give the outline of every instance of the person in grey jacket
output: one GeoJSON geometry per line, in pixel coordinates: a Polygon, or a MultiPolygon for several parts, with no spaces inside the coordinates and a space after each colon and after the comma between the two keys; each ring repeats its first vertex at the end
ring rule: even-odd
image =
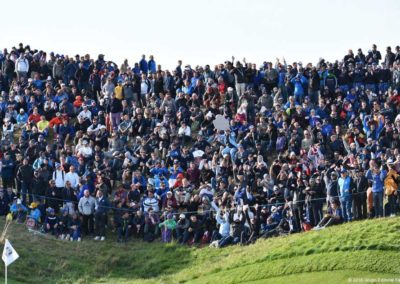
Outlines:
{"type": "Polygon", "coordinates": [[[82,216],[82,230],[85,235],[92,235],[94,230],[94,215],[96,202],[95,198],[91,196],[89,190],[85,190],[84,192],[84,196],[79,200],[78,208],[79,212],[82,216]]]}
{"type": "Polygon", "coordinates": [[[64,64],[61,59],[57,59],[53,66],[53,70],[52,71],[53,75],[53,79],[55,79],[58,83],[58,80],[62,80],[63,79],[64,71],[64,64]]]}
{"type": "Polygon", "coordinates": [[[29,71],[29,62],[24,53],[21,53],[20,57],[16,60],[15,65],[15,72],[17,73],[17,77],[19,81],[22,77],[24,77],[26,78],[29,71]]]}

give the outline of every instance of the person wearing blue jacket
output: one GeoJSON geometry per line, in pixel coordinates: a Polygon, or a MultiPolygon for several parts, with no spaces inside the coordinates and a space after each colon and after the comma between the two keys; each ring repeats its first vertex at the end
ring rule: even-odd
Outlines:
{"type": "Polygon", "coordinates": [[[136,75],[140,75],[140,71],[141,71],[138,63],[135,63],[133,69],[132,67],[132,72],[136,75]]]}
{"type": "Polygon", "coordinates": [[[161,199],[163,199],[170,190],[169,191],[169,187],[168,182],[166,182],[163,180],[161,180],[158,187],[155,186],[155,190],[156,196],[160,198],[161,199]]]}
{"type": "Polygon", "coordinates": [[[366,172],[366,177],[372,184],[373,203],[374,213],[375,217],[383,217],[383,207],[384,181],[386,177],[387,173],[384,169],[379,169],[375,162],[371,160],[370,165],[370,169],[366,172]]]}
{"type": "Polygon", "coordinates": [[[230,236],[230,228],[229,215],[229,211],[225,211],[220,209],[215,203],[214,200],[211,204],[211,205],[216,212],[216,221],[219,226],[218,232],[216,231],[213,233],[212,240],[210,247],[218,247],[219,245],[219,240],[230,236]]]}
{"type": "Polygon", "coordinates": [[[152,73],[156,73],[156,63],[154,59],[153,55],[151,55],[149,56],[148,67],[148,71],[152,73]]]}
{"type": "Polygon", "coordinates": [[[95,240],[105,241],[105,228],[107,217],[107,213],[110,206],[108,199],[105,197],[102,190],[97,191],[97,196],[95,206],[95,229],[96,235],[95,240]]]}
{"type": "Polygon", "coordinates": [[[150,171],[151,174],[155,176],[167,176],[169,172],[167,168],[162,166],[160,161],[157,161],[155,165],[150,171]]]}
{"type": "Polygon", "coordinates": [[[65,84],[69,84],[70,80],[73,79],[78,68],[77,69],[77,65],[74,61],[73,58],[70,58],[69,61],[70,62],[66,64],[64,70],[64,82],[65,84]]]}
{"type": "Polygon", "coordinates": [[[340,201],[342,206],[344,220],[348,222],[352,221],[352,193],[355,186],[353,181],[352,179],[348,174],[346,169],[342,169],[341,172],[341,176],[338,180],[339,190],[340,201]]]}
{"type": "Polygon", "coordinates": [[[323,122],[321,131],[324,136],[329,137],[334,131],[333,127],[331,123],[328,122],[330,121],[326,118],[322,120],[324,121],[323,122]]]}
{"type": "Polygon", "coordinates": [[[17,220],[17,222],[22,223],[24,222],[28,211],[27,207],[25,207],[22,203],[21,199],[19,199],[15,197],[13,203],[10,208],[10,211],[12,215],[14,220],[17,220]]]}
{"type": "Polygon", "coordinates": [[[59,226],[58,221],[59,223],[59,219],[55,213],[56,213],[54,209],[50,207],[47,210],[47,214],[44,221],[44,228],[46,233],[50,233],[55,236],[58,237],[59,233],[60,233],[59,226]]]}
{"type": "Polygon", "coordinates": [[[36,206],[39,205],[35,202],[32,202],[29,207],[31,209],[28,216],[33,219],[35,220],[36,224],[40,223],[41,219],[41,214],[42,216],[40,209],[36,206]]]}
{"type": "Polygon", "coordinates": [[[140,71],[146,74],[148,73],[149,69],[148,62],[146,60],[146,56],[144,55],[142,55],[142,59],[139,61],[139,65],[140,71]]]}
{"type": "Polygon", "coordinates": [[[16,118],[16,121],[19,127],[21,127],[27,123],[28,119],[28,115],[23,108],[21,108],[19,113],[16,118]]]}
{"type": "Polygon", "coordinates": [[[378,125],[378,127],[376,127],[374,121],[371,120],[371,116],[369,115],[363,115],[362,118],[363,128],[367,136],[367,138],[371,138],[377,141],[383,129],[384,125],[383,121],[380,118],[378,125]]]}
{"type": "Polygon", "coordinates": [[[298,74],[293,78],[292,78],[290,82],[294,85],[294,95],[296,99],[296,101],[301,103],[303,99],[304,93],[304,86],[307,85],[308,81],[306,77],[300,74],[298,74]]]}
{"type": "Polygon", "coordinates": [[[228,154],[230,154],[232,161],[235,155],[238,150],[238,145],[236,141],[236,137],[235,132],[231,131],[231,129],[227,129],[225,132],[225,133],[222,138],[222,144],[225,146],[223,150],[222,151],[222,155],[224,156],[228,154]]]}
{"type": "Polygon", "coordinates": [[[135,171],[133,176],[132,179],[132,184],[136,184],[140,189],[145,189],[147,185],[147,181],[145,177],[142,175],[140,171],[135,171]]]}
{"type": "Polygon", "coordinates": [[[169,179],[176,179],[178,175],[179,174],[184,172],[182,168],[178,159],[174,159],[173,164],[169,169],[169,175],[170,173],[169,179]]]}

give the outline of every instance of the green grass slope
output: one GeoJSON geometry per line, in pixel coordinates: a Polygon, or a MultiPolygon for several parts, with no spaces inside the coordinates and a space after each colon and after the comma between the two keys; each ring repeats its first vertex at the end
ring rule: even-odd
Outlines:
{"type": "Polygon", "coordinates": [[[26,230],[23,225],[12,224],[9,230],[8,237],[21,257],[8,268],[9,283],[220,283],[349,283],[353,280],[367,279],[371,283],[382,281],[383,278],[400,278],[400,218],[362,221],[330,228],[324,230],[265,240],[259,240],[256,244],[245,247],[236,246],[219,249],[204,248],[200,249],[184,247],[173,244],[162,244],[158,242],[150,244],[134,241],[124,245],[119,245],[109,238],[107,242],[84,241],[80,243],[72,243],[56,240],[48,236],[36,235],[26,230]]]}

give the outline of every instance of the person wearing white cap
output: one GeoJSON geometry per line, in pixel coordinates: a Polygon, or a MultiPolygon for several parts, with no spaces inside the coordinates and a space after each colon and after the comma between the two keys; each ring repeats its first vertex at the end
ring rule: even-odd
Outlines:
{"type": "Polygon", "coordinates": [[[181,213],[179,216],[179,219],[176,223],[175,231],[176,233],[178,243],[182,243],[183,239],[183,236],[185,232],[189,227],[189,221],[188,217],[187,219],[185,214],[181,213]]]}
{"type": "Polygon", "coordinates": [[[10,208],[10,211],[13,217],[13,219],[17,220],[17,222],[22,223],[25,221],[28,210],[26,206],[22,204],[22,200],[18,198],[15,197],[13,203],[10,208]]]}
{"type": "Polygon", "coordinates": [[[19,111],[19,113],[16,118],[17,124],[18,127],[20,128],[27,123],[28,119],[28,115],[22,107],[19,111]]]}

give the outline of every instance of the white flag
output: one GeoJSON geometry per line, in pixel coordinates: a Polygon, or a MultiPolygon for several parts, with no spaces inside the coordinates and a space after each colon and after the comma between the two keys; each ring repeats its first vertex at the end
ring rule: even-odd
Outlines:
{"type": "Polygon", "coordinates": [[[10,242],[9,242],[7,238],[5,241],[5,245],[3,250],[2,259],[4,262],[6,266],[8,266],[12,263],[19,258],[19,256],[18,254],[12,246],[10,242]]]}
{"type": "Polygon", "coordinates": [[[224,131],[230,128],[230,124],[228,119],[221,115],[217,115],[213,122],[214,127],[218,130],[222,130],[224,131]]]}

